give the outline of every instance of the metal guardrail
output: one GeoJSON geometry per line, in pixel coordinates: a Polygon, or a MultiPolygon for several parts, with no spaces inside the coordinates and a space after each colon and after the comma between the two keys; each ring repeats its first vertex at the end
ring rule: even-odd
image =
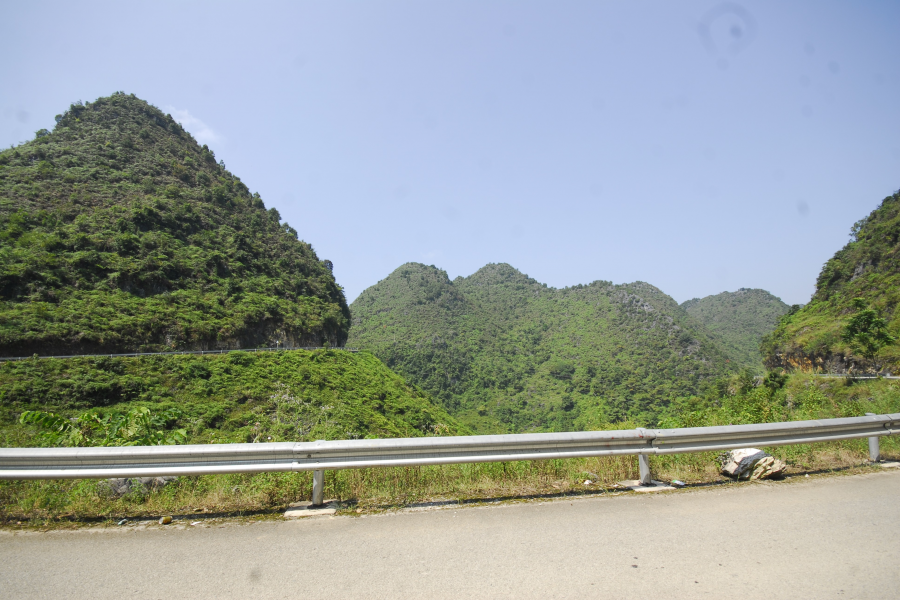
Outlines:
{"type": "MultiPolygon", "coordinates": [[[[0,357],[0,362],[28,360],[36,358],[41,359],[95,358],[100,357],[128,357],[174,355],[204,355],[225,354],[233,352],[264,352],[298,350],[325,350],[325,347],[269,347],[265,348],[231,349],[184,351],[153,352],[137,353],[87,354],[63,355],[38,355],[15,357],[0,357]]],[[[352,352],[358,352],[359,348],[331,347],[327,350],[334,350],[352,352]]]]}
{"type": "MultiPolygon", "coordinates": [[[[859,438],[871,438],[900,433],[900,413],[839,419],[676,429],[640,429],[612,431],[329,441],[276,443],[125,447],[53,448],[0,448],[0,479],[98,478],[264,472],[273,471],[314,471],[314,502],[317,483],[320,496],[324,469],[339,469],[534,460],[616,455],[638,455],[641,459],[642,479],[649,481],[648,456],[653,455],[723,450],[755,446],[775,446],[859,438]]],[[[878,460],[876,442],[872,460],[878,460]]]]}
{"type": "Polygon", "coordinates": [[[847,373],[843,374],[837,373],[813,373],[813,376],[825,378],[873,379],[900,379],[900,376],[897,376],[889,374],[855,374],[847,373]]]}

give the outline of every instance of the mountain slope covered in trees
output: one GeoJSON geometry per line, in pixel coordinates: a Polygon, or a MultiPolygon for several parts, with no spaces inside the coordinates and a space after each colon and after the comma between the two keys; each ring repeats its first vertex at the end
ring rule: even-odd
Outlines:
{"type": "MultiPolygon", "coordinates": [[[[51,354],[255,347],[280,341],[285,345],[343,345],[349,328],[349,310],[342,291],[325,262],[270,208],[204,146],[200,146],[174,119],[136,97],[118,93],[91,103],[73,105],[58,118],[54,132],[39,131],[35,140],[0,153],[0,355],[51,354]]],[[[114,419],[136,408],[148,409],[168,427],[186,429],[189,442],[231,442],[452,434],[468,432],[424,394],[369,354],[329,351],[236,352],[211,356],[148,356],[128,358],[36,359],[0,362],[0,446],[37,444],[32,428],[15,422],[23,410],[51,411],[69,419],[88,411],[98,419],[114,419]]]]}
{"type": "Polygon", "coordinates": [[[835,254],[824,266],[816,282],[816,291],[809,303],[785,316],[772,334],[766,338],[763,347],[766,366],[832,372],[887,370],[897,372],[900,368],[900,346],[893,344],[886,345],[872,358],[863,357],[843,337],[848,321],[855,312],[854,298],[860,298],[887,322],[887,329],[895,336],[900,335],[900,313],[897,309],[900,298],[900,191],[884,199],[877,208],[851,227],[851,241],[835,254]]]}
{"type": "Polygon", "coordinates": [[[681,305],[687,312],[705,325],[710,332],[717,337],[733,359],[741,366],[753,368],[758,370],[763,368],[762,357],[759,348],[763,337],[772,331],[778,323],[781,316],[788,312],[790,307],[766,290],[742,288],[735,292],[725,292],[715,295],[688,300],[681,305]]]}
{"type": "Polygon", "coordinates": [[[630,418],[650,422],[673,397],[693,394],[728,368],[726,353],[701,325],[668,296],[647,283],[616,285],[602,281],[561,289],[548,288],[506,264],[489,264],[471,276],[451,281],[442,269],[409,262],[363,293],[352,304],[353,323],[348,343],[367,349],[434,396],[445,408],[478,431],[572,430],[630,418]]]}
{"type": "Polygon", "coordinates": [[[279,341],[291,345],[343,344],[349,325],[349,311],[341,288],[310,246],[270,208],[204,146],[200,146],[173,118],[134,96],[118,93],[91,103],[76,103],[59,116],[53,132],[39,131],[34,141],[0,152],[0,355],[11,355],[254,347],[279,341]]]}
{"type": "Polygon", "coordinates": [[[185,428],[190,443],[297,441],[375,437],[414,437],[428,435],[454,435],[468,432],[442,409],[432,404],[427,396],[387,368],[372,354],[329,350],[258,352],[237,351],[214,355],[183,355],[24,360],[0,362],[0,446],[39,445],[32,428],[15,424],[22,410],[45,410],[71,418],[89,410],[101,415],[122,414],[136,407],[145,407],[166,419],[166,429],[185,428]]]}

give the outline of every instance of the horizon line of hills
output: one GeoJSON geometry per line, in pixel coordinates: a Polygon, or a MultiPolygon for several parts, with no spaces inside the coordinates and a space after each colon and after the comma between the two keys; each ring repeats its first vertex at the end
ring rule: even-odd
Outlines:
{"type": "Polygon", "coordinates": [[[512,272],[524,279],[552,293],[598,286],[621,287],[635,287],[648,286],[656,292],[669,298],[705,326],[729,349],[730,359],[743,366],[762,367],[762,357],[759,346],[763,338],[773,330],[783,315],[800,310],[805,304],[788,305],[766,289],[740,287],[734,292],[725,291],[703,297],[695,297],[679,303],[652,284],[639,280],[630,283],[616,284],[606,280],[598,280],[585,284],[580,283],[558,288],[534,280],[509,263],[488,263],[469,276],[459,275],[451,280],[445,270],[433,264],[427,265],[414,260],[401,265],[385,278],[363,290],[350,305],[352,314],[354,305],[363,295],[379,286],[387,279],[398,273],[408,273],[409,269],[433,269],[452,285],[462,284],[488,270],[498,268],[512,272]]]}
{"type": "Polygon", "coordinates": [[[258,347],[278,342],[290,346],[350,344],[366,349],[476,431],[519,431],[580,428],[629,419],[647,420],[673,399],[703,393],[724,376],[745,369],[891,369],[900,364],[896,346],[883,349],[873,362],[857,356],[840,338],[854,297],[864,297],[898,332],[900,195],[892,195],[852,228],[853,239],[824,266],[809,304],[790,307],[765,290],[744,289],[678,303],[654,286],[641,282],[615,285],[604,280],[557,289],[539,283],[506,264],[489,264],[469,276],[452,279],[437,267],[408,262],[365,291],[349,306],[329,267],[279,215],[171,117],[134,96],[119,92],[94,102],[74,104],[58,116],[54,131],[41,130],[33,141],[0,152],[0,355],[258,347]]]}

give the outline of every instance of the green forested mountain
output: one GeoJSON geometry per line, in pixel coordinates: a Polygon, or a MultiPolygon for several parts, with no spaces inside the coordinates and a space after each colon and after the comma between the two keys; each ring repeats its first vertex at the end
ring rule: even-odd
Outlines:
{"type": "MultiPolygon", "coordinates": [[[[342,291],[324,261],[254,193],[167,114],[134,97],[119,93],[92,103],[73,105],[58,117],[54,132],[39,131],[35,140],[0,153],[0,355],[81,353],[199,348],[248,348],[280,341],[288,345],[344,344],[349,326],[349,311],[342,291]]],[[[151,356],[130,358],[36,359],[0,363],[0,445],[35,444],[34,430],[15,423],[22,410],[45,410],[73,418],[86,410],[118,416],[136,407],[149,408],[170,427],[185,428],[190,442],[221,442],[405,436],[466,433],[446,412],[371,355],[331,351],[258,353],[239,352],[212,356],[151,356]]]]}
{"type": "Polygon", "coordinates": [[[718,338],[729,354],[740,366],[759,369],[763,367],[759,346],[764,336],[772,331],[778,323],[781,316],[788,312],[790,307],[765,290],[742,288],[735,292],[725,292],[700,299],[696,298],[686,301],[681,305],[687,312],[705,325],[710,332],[718,338]]]}
{"type": "Polygon", "coordinates": [[[765,366],[834,372],[886,369],[896,372],[900,367],[900,346],[892,344],[881,349],[872,360],[864,357],[842,338],[849,318],[854,314],[853,299],[860,297],[887,322],[889,331],[896,335],[900,334],[900,312],[896,309],[900,302],[900,192],[886,198],[871,214],[854,224],[851,230],[851,241],[825,264],[817,280],[815,293],[808,304],[786,315],[775,330],[763,343],[765,366]]]}
{"type": "Polygon", "coordinates": [[[0,355],[49,354],[222,347],[227,348],[254,347],[280,340],[290,345],[343,344],[349,325],[349,314],[342,290],[309,244],[297,239],[297,232],[281,221],[276,209],[265,210],[262,199],[217,161],[211,149],[200,145],[170,116],[132,95],[117,93],[92,103],[74,104],[59,116],[54,131],[41,130],[33,141],[0,152],[0,355]]]}
{"type": "Polygon", "coordinates": [[[434,396],[452,413],[478,431],[566,430],[633,418],[649,422],[669,399],[697,392],[707,381],[728,369],[726,353],[702,326],[665,294],[647,283],[616,285],[603,281],[561,289],[548,288],[506,264],[490,264],[468,277],[450,281],[444,271],[433,267],[409,262],[363,293],[351,305],[353,322],[348,343],[367,349],[434,396]]]}

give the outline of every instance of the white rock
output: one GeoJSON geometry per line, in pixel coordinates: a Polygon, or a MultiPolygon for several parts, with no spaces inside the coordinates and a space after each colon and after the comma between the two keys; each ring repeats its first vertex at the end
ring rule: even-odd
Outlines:
{"type": "Polygon", "coordinates": [[[785,463],[756,448],[746,448],[731,451],[722,456],[722,473],[731,477],[744,480],[753,479],[768,479],[782,476],[786,468],[785,463]]]}

